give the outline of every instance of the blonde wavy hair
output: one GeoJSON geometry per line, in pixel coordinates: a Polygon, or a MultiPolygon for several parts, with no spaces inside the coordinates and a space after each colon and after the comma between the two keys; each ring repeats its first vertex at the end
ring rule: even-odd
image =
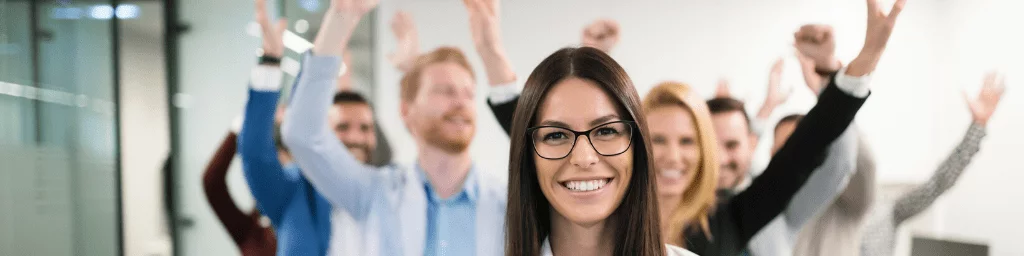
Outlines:
{"type": "Polygon", "coordinates": [[[687,110],[692,118],[697,132],[700,154],[698,167],[691,182],[684,192],[678,207],[667,221],[670,232],[663,235],[669,243],[685,247],[684,239],[686,231],[698,228],[708,237],[712,237],[709,230],[708,216],[714,209],[716,202],[716,189],[718,177],[717,143],[709,110],[704,100],[688,85],[683,83],[670,81],[657,84],[643,99],[642,106],[645,112],[661,107],[672,106],[677,106],[687,110]]]}

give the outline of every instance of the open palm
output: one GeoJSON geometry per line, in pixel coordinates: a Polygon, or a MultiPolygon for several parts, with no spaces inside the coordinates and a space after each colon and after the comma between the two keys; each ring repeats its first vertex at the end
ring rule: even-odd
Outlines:
{"type": "Polygon", "coordinates": [[[397,39],[397,49],[388,56],[389,61],[399,69],[404,72],[408,72],[412,67],[419,54],[418,36],[415,25],[410,14],[400,11],[395,14],[391,24],[392,31],[397,39]]]}
{"type": "Polygon", "coordinates": [[[479,49],[488,49],[493,48],[501,42],[500,33],[500,6],[497,0],[463,0],[468,12],[471,32],[475,45],[479,49]]]}
{"type": "Polygon", "coordinates": [[[991,72],[986,75],[983,85],[976,98],[970,98],[965,91],[964,95],[975,122],[983,125],[987,123],[987,122],[993,114],[1005,91],[1005,79],[999,77],[999,74],[995,72],[991,72]]]}
{"type": "Polygon", "coordinates": [[[284,46],[282,38],[283,38],[283,34],[287,27],[287,21],[284,19],[280,19],[276,24],[272,24],[267,13],[266,2],[265,0],[255,0],[255,14],[257,22],[260,26],[261,30],[263,55],[278,58],[283,57],[284,46]]]}

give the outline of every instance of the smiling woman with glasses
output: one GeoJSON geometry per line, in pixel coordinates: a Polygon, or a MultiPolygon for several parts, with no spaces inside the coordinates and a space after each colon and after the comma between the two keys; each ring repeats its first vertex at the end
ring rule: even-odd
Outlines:
{"type": "Polygon", "coordinates": [[[653,176],[651,170],[649,142],[638,95],[625,71],[605,53],[593,48],[564,48],[551,55],[537,66],[527,81],[512,122],[509,189],[506,222],[506,255],[635,255],[652,256],[693,254],[677,247],[662,244],[653,176]]]}

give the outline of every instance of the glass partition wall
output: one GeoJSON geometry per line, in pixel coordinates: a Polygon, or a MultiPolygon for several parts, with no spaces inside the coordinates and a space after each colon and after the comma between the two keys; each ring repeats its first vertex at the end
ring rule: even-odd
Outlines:
{"type": "Polygon", "coordinates": [[[116,95],[118,90],[116,30],[113,17],[132,14],[130,8],[115,8],[113,1],[66,1],[0,0],[0,255],[120,255],[119,182],[116,95]]]}

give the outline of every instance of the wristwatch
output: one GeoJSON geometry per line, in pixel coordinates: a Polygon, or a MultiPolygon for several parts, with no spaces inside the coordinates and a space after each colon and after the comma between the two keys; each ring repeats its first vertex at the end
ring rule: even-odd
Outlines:
{"type": "Polygon", "coordinates": [[[258,64],[261,65],[270,65],[279,66],[281,62],[281,58],[265,55],[261,56],[260,56],[258,64]]]}

